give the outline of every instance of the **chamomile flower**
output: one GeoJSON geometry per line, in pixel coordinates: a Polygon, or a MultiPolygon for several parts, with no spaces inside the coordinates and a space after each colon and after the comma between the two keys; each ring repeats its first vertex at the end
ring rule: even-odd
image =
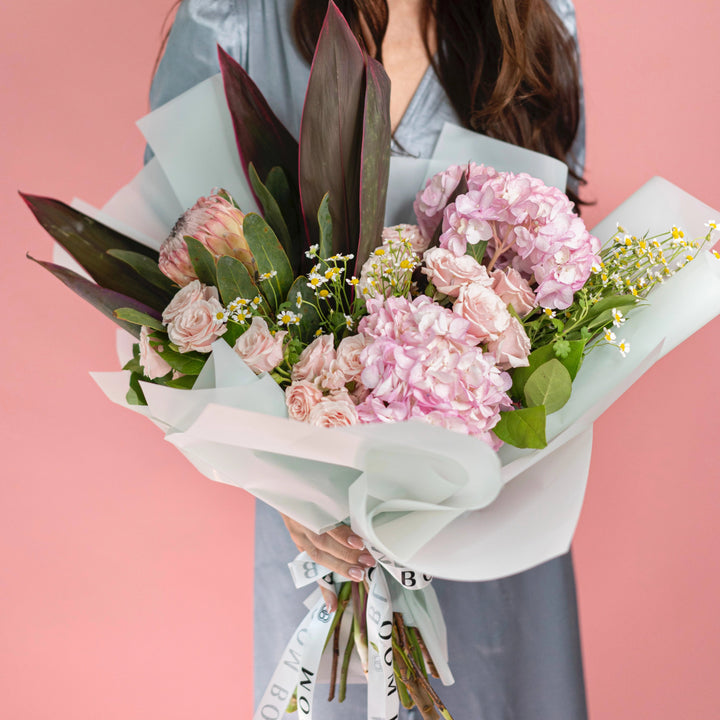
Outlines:
{"type": "Polygon", "coordinates": [[[552,318],[556,317],[556,312],[550,308],[545,308],[543,312],[549,317],[552,318]]]}
{"type": "Polygon", "coordinates": [[[272,270],[272,271],[267,272],[260,275],[259,278],[262,281],[266,281],[272,278],[277,276],[277,272],[276,270],[272,270]]]}
{"type": "Polygon", "coordinates": [[[303,298],[302,293],[298,291],[296,294],[295,302],[296,308],[301,309],[303,302],[303,298]]]}
{"type": "Polygon", "coordinates": [[[613,332],[609,329],[607,329],[604,334],[604,338],[606,342],[613,344],[615,343],[616,337],[615,333],[613,332]]]}
{"type": "Polygon", "coordinates": [[[326,283],[327,279],[321,275],[312,271],[308,276],[308,281],[307,286],[312,289],[316,290],[326,283]]]}
{"type": "Polygon", "coordinates": [[[277,321],[280,326],[285,326],[298,325],[300,321],[301,316],[289,310],[286,310],[277,314],[277,321]]]}
{"type": "Polygon", "coordinates": [[[353,287],[358,285],[360,281],[359,280],[356,276],[352,276],[351,278],[347,279],[346,280],[347,284],[353,287]]]}
{"type": "Polygon", "coordinates": [[[352,330],[353,328],[355,323],[353,319],[350,315],[345,314],[344,316],[347,329],[352,330]]]}
{"type": "Polygon", "coordinates": [[[630,344],[624,339],[617,344],[618,349],[623,357],[626,357],[630,350],[630,344]]]}
{"type": "Polygon", "coordinates": [[[611,312],[613,319],[613,324],[616,328],[620,326],[624,323],[626,319],[621,311],[614,307],[611,312]]]}
{"type": "Polygon", "coordinates": [[[310,259],[317,256],[319,248],[319,244],[314,244],[309,247],[309,249],[305,252],[306,257],[310,259]]]}

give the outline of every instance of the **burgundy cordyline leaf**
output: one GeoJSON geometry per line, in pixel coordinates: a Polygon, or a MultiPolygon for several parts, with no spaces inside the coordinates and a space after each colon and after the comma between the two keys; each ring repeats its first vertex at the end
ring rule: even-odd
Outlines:
{"type": "Polygon", "coordinates": [[[151,283],[126,263],[108,254],[106,250],[115,249],[128,250],[142,254],[157,262],[158,253],[67,205],[60,201],[50,198],[19,193],[42,226],[61,246],[67,250],[98,284],[111,290],[135,297],[138,301],[159,311],[165,308],[172,296],[151,283]]]}
{"type": "Polygon", "coordinates": [[[121,327],[139,338],[140,326],[122,320],[114,316],[114,310],[125,307],[134,309],[160,319],[160,315],[157,311],[134,299],[118,292],[97,285],[71,270],[52,263],[38,260],[27,254],[28,258],[39,264],[51,273],[77,294],[95,307],[121,327]]]}
{"type": "Polygon", "coordinates": [[[228,106],[232,119],[239,153],[242,165],[249,183],[248,165],[253,164],[262,182],[266,180],[268,174],[273,167],[278,166],[284,170],[291,186],[297,188],[298,143],[272,111],[259,89],[239,63],[218,46],[218,54],[228,106]]]}
{"type": "Polygon", "coordinates": [[[356,256],[356,275],[359,275],[363,264],[374,248],[381,244],[390,166],[390,151],[391,133],[389,111],[390,81],[381,64],[368,56],[366,74],[366,92],[364,112],[364,125],[361,156],[360,203],[360,234],[356,256]]]}
{"type": "Polygon", "coordinates": [[[330,2],[320,35],[312,65],[302,118],[300,135],[299,180],[302,207],[310,242],[317,242],[318,232],[316,214],[324,195],[330,192],[330,211],[333,223],[333,253],[355,253],[359,237],[359,210],[360,174],[365,86],[365,56],[345,19],[334,3],[330,2]]]}

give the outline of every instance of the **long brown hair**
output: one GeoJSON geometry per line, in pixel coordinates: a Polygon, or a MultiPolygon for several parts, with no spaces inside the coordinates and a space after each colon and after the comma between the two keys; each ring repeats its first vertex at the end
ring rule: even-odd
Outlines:
{"type": "MultiPolygon", "coordinates": [[[[422,0],[421,29],[428,57],[457,114],[465,126],[493,137],[556,157],[573,165],[576,159],[570,156],[580,119],[580,87],[578,62],[575,45],[565,26],[545,0],[422,0]],[[435,34],[436,56],[430,51],[431,27],[435,34]]],[[[376,58],[382,62],[382,42],[387,28],[389,12],[386,0],[335,0],[364,48],[373,47],[376,58]],[[363,33],[363,21],[369,37],[363,33]]],[[[292,23],[296,41],[303,55],[311,61],[327,7],[327,0],[295,0],[292,23]]],[[[583,182],[571,167],[571,174],[577,181],[583,182]]],[[[580,200],[571,191],[570,196],[576,203],[580,200]]]]}

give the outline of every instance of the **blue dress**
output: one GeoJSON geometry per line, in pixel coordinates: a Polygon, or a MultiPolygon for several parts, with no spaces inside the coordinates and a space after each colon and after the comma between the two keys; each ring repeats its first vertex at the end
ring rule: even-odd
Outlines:
{"type": "MultiPolygon", "coordinates": [[[[434,582],[447,622],[450,660],[456,684],[438,691],[456,720],[583,720],[587,718],[572,560],[569,553],[529,571],[497,581],[477,583],[434,582]]],[[[150,93],[153,109],[219,71],[215,47],[218,43],[247,69],[289,131],[297,138],[309,67],[293,44],[288,26],[293,0],[185,0],[180,7],[150,93]]],[[[293,630],[306,612],[301,602],[308,592],[294,589],[286,564],[298,553],[277,511],[257,502],[255,544],[255,695],[259,699],[293,630]]],[[[445,120],[459,122],[433,72],[427,71],[394,135],[393,151],[421,157],[430,155],[445,120]]],[[[352,686],[344,704],[317,702],[316,718],[358,720],[366,716],[365,686],[352,686]]],[[[571,0],[555,0],[550,2],[575,38],[575,15],[571,0]]],[[[582,163],[584,152],[584,128],[575,141],[574,156],[582,163]]],[[[418,713],[404,712],[403,719],[419,718],[418,713]]]]}

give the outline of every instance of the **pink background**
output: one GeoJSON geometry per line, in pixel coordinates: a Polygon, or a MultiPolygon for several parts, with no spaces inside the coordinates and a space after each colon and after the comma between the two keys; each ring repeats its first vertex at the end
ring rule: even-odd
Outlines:
{"type": "MultiPolygon", "coordinates": [[[[14,194],[17,188],[70,200],[75,194],[99,206],[140,167],[143,142],[132,122],[145,112],[151,70],[169,0],[126,0],[121,3],[31,1],[3,4],[0,21],[0,77],[3,91],[2,190],[3,261],[0,270],[7,333],[3,331],[1,417],[3,470],[0,527],[0,716],[11,719],[245,718],[250,716],[252,502],[245,494],[199,477],[145,420],[111,407],[88,376],[88,369],[114,369],[113,327],[25,258],[25,250],[48,260],[52,244],[14,194]]],[[[588,493],[575,544],[589,703],[594,720],[718,718],[720,691],[717,677],[720,648],[717,513],[720,499],[716,356],[720,348],[720,325],[717,320],[657,365],[597,423],[595,451],[588,493]]],[[[592,225],[649,177],[660,173],[719,209],[720,91],[717,51],[720,5],[715,1],[577,0],[587,90],[589,159],[587,196],[599,202],[585,214],[592,225]]]]}

